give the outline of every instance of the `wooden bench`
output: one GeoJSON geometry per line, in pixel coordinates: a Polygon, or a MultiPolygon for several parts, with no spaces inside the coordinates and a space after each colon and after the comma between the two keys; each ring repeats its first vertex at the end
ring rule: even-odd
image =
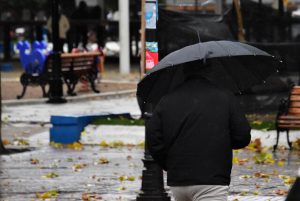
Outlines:
{"type": "MultiPolygon", "coordinates": [[[[74,92],[76,85],[80,79],[86,79],[90,84],[92,89],[95,93],[99,93],[100,91],[96,89],[95,80],[97,79],[98,71],[97,67],[99,60],[100,53],[96,52],[91,53],[65,53],[61,54],[61,69],[62,77],[67,86],[68,90],[67,89],[67,94],[73,96],[77,94],[74,92]]],[[[23,97],[26,91],[27,85],[37,85],[41,86],[43,93],[43,97],[47,97],[48,94],[46,92],[45,87],[49,82],[49,78],[52,72],[53,64],[51,54],[46,60],[44,70],[41,74],[37,75],[31,75],[27,73],[23,73],[20,79],[21,84],[23,85],[23,89],[21,95],[16,96],[19,99],[23,97]]]]}
{"type": "Polygon", "coordinates": [[[285,99],[281,100],[281,102],[279,106],[278,113],[276,118],[276,122],[277,136],[276,143],[273,148],[274,152],[275,151],[278,145],[279,138],[280,132],[285,131],[287,136],[287,141],[290,148],[291,150],[292,148],[292,143],[290,142],[289,135],[289,131],[292,130],[300,129],[300,86],[298,86],[292,85],[289,94],[288,99],[285,99]]]}
{"type": "MultiPolygon", "coordinates": [[[[100,54],[101,53],[94,52],[96,53],[67,53],[61,54],[61,70],[63,79],[67,86],[68,90],[67,89],[67,94],[73,96],[77,94],[74,92],[76,85],[80,79],[84,79],[88,80],[90,84],[92,89],[95,93],[99,93],[100,91],[96,89],[95,85],[95,81],[97,78],[98,72],[97,65],[100,54]]],[[[46,68],[48,73],[52,73],[52,60],[50,56],[46,61],[46,68]]]]}

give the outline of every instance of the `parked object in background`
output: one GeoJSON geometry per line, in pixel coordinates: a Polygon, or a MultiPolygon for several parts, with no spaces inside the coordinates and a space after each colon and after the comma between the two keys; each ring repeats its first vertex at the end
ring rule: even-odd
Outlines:
{"type": "Polygon", "coordinates": [[[288,98],[286,99],[281,100],[281,102],[279,106],[278,113],[276,119],[276,124],[277,136],[276,143],[273,148],[274,152],[275,151],[278,145],[281,130],[282,131],[286,131],[288,145],[289,145],[290,149],[292,149],[292,144],[289,139],[289,130],[293,129],[297,129],[300,130],[300,86],[298,86],[292,85],[289,94],[288,98]]]}
{"type": "MultiPolygon", "coordinates": [[[[24,72],[21,76],[20,81],[23,87],[22,94],[17,96],[18,99],[22,98],[25,94],[28,85],[35,86],[41,86],[43,93],[43,97],[47,97],[46,89],[45,88],[49,81],[49,75],[52,71],[52,56],[45,52],[44,52],[47,45],[43,43],[34,42],[31,54],[27,54],[24,52],[30,48],[29,42],[18,42],[18,48],[20,51],[20,57],[24,72]]],[[[67,90],[68,95],[77,95],[74,91],[76,85],[80,79],[84,79],[89,81],[92,89],[95,93],[99,93],[95,86],[95,80],[97,79],[98,71],[98,66],[100,62],[99,58],[102,54],[98,52],[87,52],[81,53],[77,52],[75,53],[65,53],[61,54],[61,68],[62,76],[64,81],[67,85],[68,91],[67,90]]]]}
{"type": "MultiPolygon", "coordinates": [[[[88,81],[89,81],[90,84],[92,89],[95,93],[99,93],[100,91],[96,89],[95,85],[95,81],[97,78],[98,69],[97,71],[98,58],[100,55],[100,53],[95,53],[89,52],[91,53],[67,53],[61,54],[61,66],[62,76],[64,81],[67,85],[68,89],[67,94],[73,96],[77,94],[74,91],[77,84],[80,79],[84,79],[88,81]]],[[[52,61],[51,56],[46,60],[46,65],[47,73],[50,73],[52,70],[52,61]]]]}
{"type": "Polygon", "coordinates": [[[45,42],[41,42],[35,41],[32,46],[32,50],[30,54],[26,54],[26,51],[30,49],[30,45],[29,42],[25,41],[26,42],[20,42],[17,44],[17,48],[20,52],[20,58],[22,66],[24,70],[20,78],[20,81],[23,87],[22,94],[17,96],[17,100],[23,97],[26,91],[28,85],[37,86],[41,86],[43,94],[43,98],[47,96],[45,88],[48,82],[47,79],[48,79],[45,73],[44,62],[45,64],[46,56],[43,51],[45,50],[47,46],[45,42]]]}

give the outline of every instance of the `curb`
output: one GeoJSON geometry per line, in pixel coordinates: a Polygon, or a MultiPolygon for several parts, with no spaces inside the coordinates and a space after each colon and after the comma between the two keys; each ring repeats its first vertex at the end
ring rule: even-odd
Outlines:
{"type": "MultiPolygon", "coordinates": [[[[71,96],[66,97],[67,103],[70,102],[77,102],[89,100],[96,100],[103,99],[116,98],[130,96],[135,96],[136,94],[136,89],[132,89],[134,90],[127,90],[110,92],[106,92],[98,94],[90,94],[78,96],[70,97],[71,96]]],[[[19,105],[38,104],[44,104],[49,99],[45,98],[41,98],[37,99],[31,99],[11,100],[3,100],[2,103],[3,106],[15,106],[19,105]]]]}

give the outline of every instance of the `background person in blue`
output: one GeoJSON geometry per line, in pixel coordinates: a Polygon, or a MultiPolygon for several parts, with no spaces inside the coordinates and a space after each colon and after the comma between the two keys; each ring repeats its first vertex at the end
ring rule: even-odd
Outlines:
{"type": "Polygon", "coordinates": [[[150,120],[146,122],[146,140],[150,153],[154,159],[163,169],[167,171],[167,183],[171,188],[172,193],[177,201],[227,201],[228,191],[232,166],[232,149],[238,149],[247,146],[251,139],[250,132],[251,129],[245,116],[241,110],[235,96],[229,91],[213,84],[206,78],[210,71],[209,65],[206,61],[206,67],[202,68],[196,65],[204,65],[197,61],[194,66],[183,69],[186,76],[185,82],[179,87],[172,92],[163,97],[156,107],[150,120]]]}

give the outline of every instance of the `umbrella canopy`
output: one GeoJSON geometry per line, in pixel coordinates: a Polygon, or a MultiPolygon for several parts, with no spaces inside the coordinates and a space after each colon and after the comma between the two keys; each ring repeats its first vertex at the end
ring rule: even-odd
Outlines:
{"type": "MultiPolygon", "coordinates": [[[[140,107],[143,110],[145,103],[157,104],[161,97],[175,89],[178,86],[184,82],[185,76],[183,72],[183,68],[188,68],[190,63],[194,63],[197,61],[206,62],[207,59],[211,64],[211,71],[210,80],[217,84],[226,87],[234,92],[241,92],[257,84],[264,82],[268,76],[280,69],[281,62],[273,56],[257,48],[244,43],[229,41],[209,41],[188,46],[171,53],[165,57],[150,71],[146,75],[138,84],[137,95],[140,107]]],[[[203,66],[199,62],[199,67],[203,66]]]]}

